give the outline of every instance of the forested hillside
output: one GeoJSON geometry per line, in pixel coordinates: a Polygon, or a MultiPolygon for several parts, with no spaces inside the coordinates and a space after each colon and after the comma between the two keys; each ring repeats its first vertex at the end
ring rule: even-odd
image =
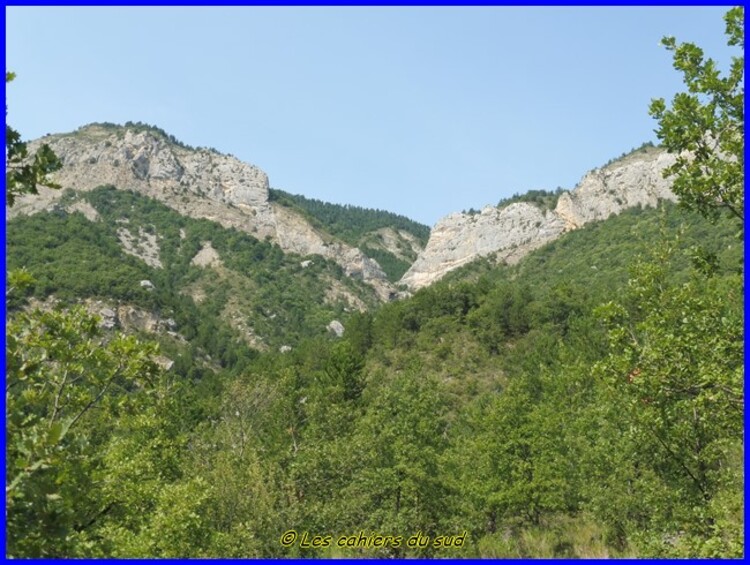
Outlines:
{"type": "MultiPolygon", "coordinates": [[[[695,47],[666,39],[690,92],[651,103],[659,138],[672,153],[694,152],[669,167],[680,203],[661,202],[658,208],[635,208],[568,232],[509,266],[484,256],[405,298],[381,304],[370,286],[345,274],[333,260],[283,252],[278,245],[206,219],[190,218],[142,194],[106,185],[87,192],[66,191],[52,210],[11,219],[7,225],[6,348],[6,556],[58,558],[437,557],[544,558],[663,557],[743,557],[744,549],[744,64],[736,58],[727,77],[719,78],[695,47]]],[[[18,132],[7,126],[7,201],[51,183],[47,175],[63,165],[42,145],[29,162],[18,132]]],[[[359,241],[384,228],[379,213],[321,207],[321,227],[359,241]]],[[[744,12],[736,7],[726,17],[730,45],[743,46],[744,12]]],[[[546,206],[555,193],[534,193],[527,198],[546,206]]],[[[425,241],[417,226],[397,228],[425,241]]],[[[303,206],[291,196],[285,205],[303,206]]]]}
{"type": "Polygon", "coordinates": [[[327,334],[326,325],[335,319],[345,322],[354,309],[374,306],[378,302],[372,290],[361,282],[345,276],[338,265],[321,257],[304,258],[284,253],[276,246],[235,230],[223,228],[214,222],[184,217],[157,201],[132,192],[103,187],[79,195],[69,190],[56,211],[15,218],[8,222],[7,253],[9,268],[26,268],[36,282],[27,292],[42,300],[51,295],[66,302],[84,298],[96,298],[135,305],[176,321],[176,330],[191,343],[203,348],[224,366],[249,345],[261,350],[295,345],[303,338],[327,334]],[[93,222],[80,212],[68,213],[63,208],[77,202],[88,203],[98,215],[93,222]],[[216,256],[215,264],[197,265],[195,259],[208,243],[216,256]],[[125,252],[121,240],[131,238],[134,255],[125,252]],[[151,281],[153,288],[140,286],[142,280],[151,281]]]}
{"type": "Polygon", "coordinates": [[[312,224],[327,232],[360,249],[379,263],[392,282],[397,282],[416,258],[418,250],[425,246],[429,235],[429,228],[405,217],[391,212],[364,208],[357,206],[333,204],[276,189],[269,189],[269,200],[303,212],[312,224]],[[392,230],[395,240],[393,244],[382,237],[378,230],[392,230]]]}
{"type": "MultiPolygon", "coordinates": [[[[54,484],[63,469],[54,465],[39,473],[50,480],[36,536],[11,537],[11,551],[21,554],[114,555],[415,555],[558,556],[735,554],[742,549],[742,344],[741,244],[735,223],[726,219],[715,225],[670,205],[660,210],[638,210],[577,231],[537,251],[516,267],[492,267],[490,261],[477,262],[409,299],[351,319],[342,342],[322,336],[304,341],[292,351],[223,361],[226,370],[189,375],[179,365],[155,378],[157,397],[144,397],[150,417],[117,409],[112,434],[77,450],[93,469],[76,469],[82,482],[102,473],[109,478],[90,493],[90,503],[65,508],[70,524],[53,537],[44,524],[72,500],[54,484]],[[468,534],[462,549],[392,547],[363,549],[282,547],[278,538],[289,529],[336,537],[365,530],[396,536],[420,532],[429,536],[468,534]],[[79,532],[78,528],[111,504],[117,507],[79,532]],[[169,396],[158,401],[160,387],[169,387],[169,396]],[[683,380],[698,370],[694,386],[683,380]],[[106,494],[116,476],[121,487],[106,494]],[[660,308],[644,310],[644,300],[660,308]]],[[[15,342],[10,360],[27,358],[43,335],[31,332],[15,342]]],[[[45,317],[46,341],[66,339],[59,321],[45,317]]],[[[9,532],[30,518],[12,505],[9,532]]],[[[90,435],[101,413],[81,421],[80,437],[90,435]]],[[[57,362],[76,365],[75,357],[61,350],[57,362]]],[[[45,221],[60,229],[54,216],[39,217],[35,229],[45,221]]],[[[77,348],[94,347],[89,336],[77,348]]],[[[48,273],[63,267],[51,262],[48,273]]]]}

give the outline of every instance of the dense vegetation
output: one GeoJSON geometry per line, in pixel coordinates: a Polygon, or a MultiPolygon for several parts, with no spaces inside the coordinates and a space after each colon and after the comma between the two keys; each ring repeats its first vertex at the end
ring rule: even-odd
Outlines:
{"type": "MultiPolygon", "coordinates": [[[[70,525],[56,538],[44,529],[13,542],[13,553],[57,555],[423,555],[548,556],[736,554],[742,549],[742,335],[741,246],[735,224],[724,219],[716,226],[669,205],[660,210],[636,210],[570,234],[537,251],[515,267],[498,267],[483,259],[409,299],[350,319],[343,342],[319,336],[301,342],[292,352],[243,358],[241,371],[203,372],[197,382],[180,367],[153,376],[156,398],[127,396],[148,408],[118,408],[114,432],[87,441],[100,457],[75,475],[81,483],[102,472],[110,478],[90,493],[84,506],[67,507],[76,483],[57,491],[55,477],[69,467],[50,463],[44,489],[27,497],[53,496],[45,512],[65,511],[70,525]],[[464,548],[313,549],[283,548],[278,539],[288,529],[335,537],[362,531],[398,535],[468,534],[464,548]],[[157,403],[161,389],[170,390],[171,407],[157,403]],[[682,380],[700,370],[699,389],[682,380]],[[125,487],[108,493],[113,476],[125,487]],[[211,396],[202,398],[189,390],[197,385],[211,396]],[[647,302],[660,305],[656,311],[643,310],[647,302]]],[[[17,343],[19,362],[41,336],[33,332],[17,343]]],[[[103,412],[80,419],[81,435],[92,433],[103,412]]],[[[66,353],[61,348],[58,363],[71,363],[92,353],[66,353]]],[[[62,321],[42,319],[49,341],[62,321]]],[[[13,510],[9,527],[30,518],[13,510]]],[[[101,190],[99,198],[114,196],[113,191],[101,190]]],[[[94,347],[89,337],[80,347],[94,347]]]]}
{"type": "Polygon", "coordinates": [[[238,318],[268,346],[294,345],[305,337],[326,334],[326,325],[333,319],[347,320],[350,307],[345,299],[325,300],[329,283],[336,281],[353,296],[372,306],[377,300],[369,287],[344,275],[339,266],[318,256],[303,268],[301,257],[285,254],[276,246],[236,230],[223,228],[214,222],[183,217],[159,202],[132,192],[102,187],[79,196],[68,191],[62,202],[63,206],[78,198],[84,198],[100,213],[100,221],[91,222],[78,213],[68,214],[61,207],[56,211],[8,221],[7,246],[9,269],[25,267],[37,282],[29,292],[41,300],[51,295],[68,302],[85,297],[107,298],[139,306],[176,320],[179,333],[190,340],[200,337],[196,343],[224,365],[238,353],[240,334],[228,325],[230,318],[238,318]],[[163,268],[150,267],[140,259],[124,253],[116,233],[123,228],[136,235],[141,231],[156,235],[163,268]],[[223,262],[222,269],[202,268],[190,264],[205,242],[210,242],[223,262]],[[154,286],[153,290],[139,286],[140,280],[150,280],[154,286]],[[196,304],[191,295],[201,294],[207,298],[196,304]]]}
{"type": "Polygon", "coordinates": [[[401,230],[413,236],[421,248],[425,245],[429,236],[429,227],[392,212],[363,208],[358,206],[333,204],[292,194],[276,189],[270,189],[269,194],[270,200],[301,212],[313,225],[353,246],[358,247],[367,255],[377,261],[392,282],[398,281],[416,258],[416,253],[408,241],[400,237],[398,243],[399,251],[398,256],[383,246],[376,232],[381,229],[389,228],[395,231],[401,230]]]}
{"type": "MultiPolygon", "coordinates": [[[[567,234],[512,266],[496,266],[491,257],[468,265],[414,296],[349,318],[342,340],[317,332],[316,309],[295,302],[289,288],[308,299],[320,290],[295,257],[284,256],[273,246],[211,223],[182,218],[157,203],[128,192],[102,188],[87,196],[105,221],[96,224],[62,211],[10,221],[8,254],[11,270],[6,294],[13,310],[6,327],[6,549],[8,556],[77,557],[426,556],[449,557],[741,557],[744,553],[744,266],[736,158],[727,164],[702,154],[701,176],[685,161],[673,171],[687,177],[674,185],[693,195],[680,205],[634,210],[567,234]],[[42,312],[21,307],[29,295],[108,296],[108,284],[117,298],[181,314],[180,331],[196,330],[186,342],[163,342],[180,361],[167,371],[156,363],[159,347],[137,336],[105,331],[80,307],[42,312]],[[209,349],[229,343],[215,314],[239,275],[261,310],[272,300],[287,332],[299,332],[293,351],[249,354],[241,343],[216,366],[196,372],[209,349]],[[125,217],[131,230],[151,230],[161,236],[163,270],[148,268],[117,251],[116,232],[125,217]],[[230,273],[189,265],[205,239],[212,241],[230,273]],[[187,283],[208,285],[207,299],[180,303],[176,290],[187,283]],[[148,274],[156,288],[147,292],[104,276],[109,268],[131,281],[148,274]],[[723,180],[730,184],[720,198],[700,196],[699,187],[715,192],[723,180]]],[[[707,124],[724,103],[734,108],[744,66],[734,65],[740,80],[717,83],[712,66],[672,40],[681,71],[705,77],[693,87],[722,94],[705,107],[677,97],[673,109],[659,103],[660,133],[678,150],[692,123],[707,124]]],[[[731,44],[743,32],[743,10],[735,8],[726,15],[731,44]]],[[[737,149],[738,129],[724,128],[723,151],[737,149]]],[[[321,263],[312,279],[332,275],[334,266],[321,263]]]]}

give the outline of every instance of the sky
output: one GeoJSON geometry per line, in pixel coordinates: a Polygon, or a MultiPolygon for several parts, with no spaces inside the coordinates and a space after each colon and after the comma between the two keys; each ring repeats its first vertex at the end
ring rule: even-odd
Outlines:
{"type": "Polygon", "coordinates": [[[431,226],[448,213],[496,204],[502,198],[532,189],[572,189],[586,172],[647,141],[656,141],[654,120],[647,113],[651,98],[669,98],[684,89],[681,74],[673,69],[671,55],[659,42],[667,34],[698,45],[725,67],[738,50],[726,46],[723,18],[726,7],[6,7],[6,67],[18,76],[6,89],[9,123],[27,139],[74,130],[87,123],[139,121],[158,126],[188,145],[213,147],[259,167],[268,174],[271,187],[326,201],[394,211],[431,226]]]}

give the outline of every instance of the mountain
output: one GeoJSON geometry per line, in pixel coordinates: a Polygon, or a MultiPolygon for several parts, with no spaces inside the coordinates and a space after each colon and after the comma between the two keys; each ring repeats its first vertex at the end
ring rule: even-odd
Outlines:
{"type": "MultiPolygon", "coordinates": [[[[574,190],[555,194],[554,205],[530,202],[523,199],[497,206],[487,206],[479,212],[449,214],[431,229],[396,214],[322,202],[270,188],[267,175],[258,168],[211,149],[186,146],[158,128],[135,123],[122,128],[111,124],[89,124],[70,134],[54,134],[30,143],[31,150],[47,142],[65,165],[53,178],[64,186],[83,192],[105,185],[132,190],[155,199],[187,217],[208,219],[278,245],[283,251],[302,255],[319,255],[340,264],[347,276],[357,278],[374,288],[382,301],[396,296],[396,281],[414,291],[437,281],[448,272],[479,257],[495,254],[498,260],[513,263],[531,251],[573,229],[593,221],[601,220],[634,206],[654,206],[659,199],[675,200],[668,181],[660,173],[675,160],[662,149],[645,146],[585,175],[574,190]]],[[[62,193],[43,189],[40,196],[21,198],[7,216],[26,215],[55,206],[62,193]]]]}
{"type": "Polygon", "coordinates": [[[564,233],[592,222],[603,220],[634,206],[655,206],[659,200],[676,200],[670,189],[671,181],[663,178],[662,171],[674,162],[674,156],[659,148],[644,146],[604,166],[588,172],[573,190],[554,195],[554,199],[542,203],[518,201],[497,206],[487,206],[479,212],[451,214],[439,221],[432,230],[426,247],[399,282],[414,290],[431,284],[449,272],[477,258],[495,254],[499,261],[515,263],[531,251],[559,237],[564,233]]]}
{"type": "Polygon", "coordinates": [[[272,201],[300,212],[314,225],[323,229],[347,243],[359,248],[366,254],[377,261],[393,282],[398,281],[423,249],[429,236],[429,228],[403,216],[386,211],[366,209],[357,206],[333,204],[288,193],[280,190],[270,189],[270,196],[272,201]]]}
{"type": "Polygon", "coordinates": [[[670,156],[648,146],[588,174],[570,193],[534,191],[507,199],[494,208],[449,216],[428,235],[426,228],[393,214],[322,202],[271,189],[263,171],[211,150],[189,148],[153,127],[97,125],[47,139],[65,163],[56,179],[68,188],[22,199],[8,212],[6,297],[7,551],[11,556],[126,557],[528,557],[741,556],[744,550],[743,465],[744,427],[744,309],[741,225],[726,213],[708,218],[677,205],[660,173],[670,156]],[[406,265],[413,291],[396,293],[391,281],[406,265]]]}
{"type": "MultiPolygon", "coordinates": [[[[190,217],[212,220],[224,227],[240,230],[258,239],[275,243],[285,252],[301,255],[319,255],[340,265],[348,276],[362,280],[374,288],[382,300],[387,300],[396,291],[379,264],[357,248],[313,225],[299,211],[269,200],[269,183],[267,175],[260,169],[212,149],[188,147],[156,127],[134,124],[122,127],[111,124],[90,124],[72,133],[50,135],[28,144],[31,152],[44,143],[48,144],[63,162],[63,168],[52,178],[64,187],[83,192],[105,185],[131,190],[155,199],[181,214],[190,217]]],[[[39,196],[21,198],[8,213],[8,217],[31,214],[54,206],[61,196],[61,192],[42,189],[39,196]]]]}
{"type": "Polygon", "coordinates": [[[68,134],[50,135],[29,144],[32,152],[42,143],[48,143],[64,163],[54,178],[63,190],[40,189],[40,194],[22,197],[7,210],[7,267],[27,269],[37,282],[29,292],[33,303],[44,308],[82,302],[88,311],[101,317],[103,327],[142,333],[161,342],[170,359],[182,365],[178,370],[193,371],[210,357],[213,369],[241,366],[254,352],[292,348],[308,337],[341,335],[353,313],[373,309],[396,294],[395,288],[374,257],[398,271],[390,277],[397,281],[427,240],[428,228],[401,216],[381,211],[321,203],[269,189],[268,177],[261,169],[210,149],[189,147],[157,128],[140,124],[93,124],[68,134]]]}
{"type": "Polygon", "coordinates": [[[206,355],[227,368],[251,351],[287,350],[316,335],[340,335],[354,313],[375,309],[381,303],[402,295],[393,284],[399,279],[412,290],[431,284],[458,267],[491,255],[495,261],[511,263],[569,231],[636,206],[674,198],[660,172],[672,159],[660,149],[645,146],[587,174],[573,191],[552,193],[533,191],[477,212],[451,214],[432,229],[390,212],[328,203],[270,188],[267,175],[260,169],[212,149],[189,147],[155,126],[91,124],[72,133],[51,135],[30,144],[30,151],[47,142],[64,163],[54,178],[65,190],[41,189],[40,195],[21,197],[6,213],[9,220],[7,256],[9,268],[28,268],[37,281],[32,296],[42,304],[83,300],[89,311],[102,317],[105,325],[154,335],[186,365],[206,355]],[[200,348],[189,354],[182,352],[185,342],[200,348]]]}

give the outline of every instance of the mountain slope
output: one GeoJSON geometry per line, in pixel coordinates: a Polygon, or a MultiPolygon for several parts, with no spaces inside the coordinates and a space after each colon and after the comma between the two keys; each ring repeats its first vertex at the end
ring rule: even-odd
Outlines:
{"type": "MultiPolygon", "coordinates": [[[[381,304],[376,290],[327,257],[289,252],[320,231],[295,210],[270,201],[270,218],[292,228],[263,239],[217,221],[186,216],[160,199],[143,195],[155,181],[134,192],[110,186],[60,192],[36,214],[15,216],[8,222],[8,267],[26,267],[37,280],[30,305],[12,292],[7,336],[11,354],[9,397],[15,403],[11,452],[18,463],[33,431],[57,456],[35,476],[30,455],[17,466],[32,478],[10,515],[18,554],[40,554],[33,542],[50,543],[46,554],[80,556],[471,557],[741,556],[743,549],[743,346],[742,251],[735,222],[722,217],[715,225],[666,201],[659,209],[635,206],[602,221],[587,222],[507,265],[492,256],[478,257],[404,300],[381,304]],[[81,392],[90,376],[117,374],[127,351],[140,353],[165,383],[128,411],[125,406],[148,384],[127,381],[102,409],[91,410],[59,447],[49,420],[27,425],[47,408],[54,414],[63,390],[81,392]],[[384,532],[405,541],[410,534],[461,537],[461,546],[341,545],[335,541],[362,538],[355,532],[384,532]],[[49,308],[53,296],[65,305],[79,301],[102,318],[103,335],[95,335],[96,321],[74,315],[86,327],[85,348],[65,313],[29,313],[29,307],[49,308]],[[160,342],[159,359],[136,347],[117,351],[117,327],[160,342]],[[327,548],[279,544],[280,533],[292,528],[334,540],[327,548]]],[[[185,194],[199,205],[234,207],[193,194],[185,194]]],[[[135,365],[134,377],[149,376],[135,365]]]]}
{"type": "Polygon", "coordinates": [[[305,337],[327,334],[326,326],[335,319],[346,321],[351,312],[373,307],[380,301],[374,289],[360,280],[346,276],[339,265],[321,256],[301,256],[283,252],[279,246],[209,220],[185,217],[158,201],[138,193],[101,186],[87,192],[63,191],[51,211],[12,218],[7,225],[7,259],[9,268],[27,268],[37,281],[33,294],[41,300],[52,296],[69,302],[84,299],[104,300],[109,311],[124,305],[134,306],[161,318],[174,318],[174,330],[189,340],[202,333],[204,343],[214,343],[214,354],[240,343],[258,350],[294,345],[305,337]]]}
{"type": "Polygon", "coordinates": [[[569,231],[593,221],[601,220],[635,206],[655,206],[659,200],[675,200],[669,188],[672,182],[662,177],[662,171],[674,162],[674,157],[661,149],[645,146],[640,149],[586,174],[573,191],[553,195],[554,208],[534,202],[517,201],[497,207],[487,206],[478,213],[454,213],[440,220],[432,230],[427,246],[400,281],[412,289],[424,287],[439,279],[448,272],[479,257],[496,253],[499,260],[514,263],[531,251],[569,231]]]}
{"type": "Polygon", "coordinates": [[[270,200],[293,210],[299,211],[315,226],[362,250],[365,254],[379,263],[392,282],[397,282],[422,250],[429,236],[429,228],[400,215],[385,211],[368,209],[356,206],[333,204],[292,194],[276,189],[269,189],[270,200]]]}
{"type": "MultiPolygon", "coordinates": [[[[52,178],[64,187],[80,191],[89,191],[99,186],[110,185],[121,189],[132,190],[158,200],[185,216],[213,220],[225,227],[238,229],[262,240],[267,238],[281,246],[283,251],[304,255],[320,255],[339,264],[348,276],[363,280],[377,291],[382,300],[387,300],[395,291],[379,265],[356,248],[312,226],[301,214],[269,202],[268,176],[256,167],[210,149],[189,147],[178,142],[158,128],[138,124],[122,127],[109,124],[91,124],[69,134],[52,135],[28,144],[31,152],[42,143],[47,143],[62,160],[64,166],[52,178]]],[[[39,196],[21,198],[6,214],[10,217],[50,209],[60,197],[60,192],[42,189],[39,196]]]]}

